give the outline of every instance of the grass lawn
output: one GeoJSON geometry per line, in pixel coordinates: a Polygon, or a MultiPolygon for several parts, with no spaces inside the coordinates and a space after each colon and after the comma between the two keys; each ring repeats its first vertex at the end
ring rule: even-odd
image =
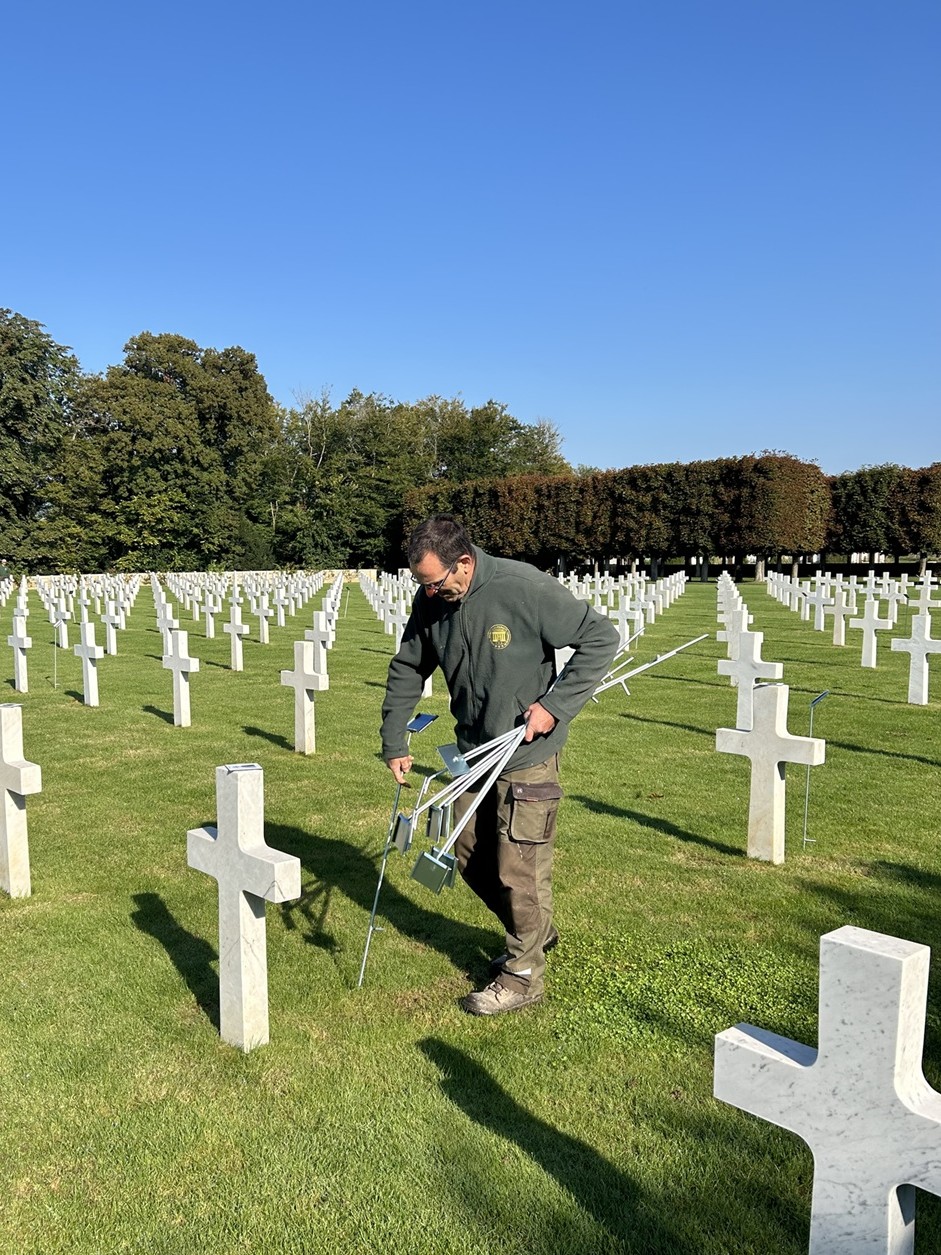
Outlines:
{"type": "MultiPolygon", "coordinates": [[[[293,691],[278,682],[316,602],[271,635],[270,646],[246,642],[244,673],[228,670],[228,636],[206,642],[200,625],[183,622],[202,669],[191,681],[193,727],[172,727],[172,676],[162,668],[149,588],[142,589],[116,656],[99,662],[101,708],[82,705],[80,660],[59,650],[53,688],[53,631],[32,595],[29,695],[12,691],[12,653],[4,646],[5,700],[23,702],[25,757],[42,765],[44,792],[28,799],[33,897],[0,901],[0,1251],[9,1255],[286,1252],[554,1255],[635,1252],[651,1255],[795,1255],[806,1250],[813,1160],[798,1138],[712,1100],[712,1035],[741,1020],[815,1043],[819,935],[848,922],[939,947],[939,704],[907,706],[908,656],[890,653],[883,634],[877,671],[860,669],[860,632],[841,650],[754,585],[743,589],[769,660],[783,662],[792,733],[806,734],[810,699],[826,688],[813,730],[827,741],[827,763],[811,771],[810,846],[801,846],[805,769],[788,768],[788,862],[776,868],[744,858],[749,763],[714,751],[715,728],[734,724],[735,692],[716,672],[715,585],[694,585],[637,644],[638,664],[707,630],[714,636],[589,706],[574,723],[567,751],[555,881],[561,944],[550,957],[546,1003],[523,1013],[490,1019],[463,1015],[456,1000],[483,978],[502,941],[485,910],[463,885],[437,897],[408,878],[414,857],[391,856],[364,988],[355,988],[391,802],[391,779],[377,755],[379,711],[391,645],[354,584],[330,659],[330,691],[317,697],[317,755],[293,753],[293,691]],[[215,766],[247,760],[265,767],[266,840],[302,860],[302,897],[267,911],[271,1044],[246,1056],[218,1040],[215,882],[186,867],[186,829],[214,822],[215,766]]],[[[424,708],[442,717],[412,743],[417,768],[437,769],[436,745],[453,739],[440,677],[424,708]]],[[[931,981],[924,1071],[941,1088],[941,997],[931,981]]],[[[918,1251],[941,1250],[941,1200],[918,1193],[918,1251]]],[[[3,641],[10,630],[13,598],[0,614],[3,641]]]]}

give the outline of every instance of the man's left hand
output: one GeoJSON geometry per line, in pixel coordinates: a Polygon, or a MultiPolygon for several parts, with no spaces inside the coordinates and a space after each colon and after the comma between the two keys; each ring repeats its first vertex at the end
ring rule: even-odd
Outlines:
{"type": "Polygon", "coordinates": [[[548,734],[553,730],[557,722],[556,718],[537,701],[531,704],[523,713],[526,720],[526,732],[523,738],[524,742],[531,742],[535,736],[548,734]]]}

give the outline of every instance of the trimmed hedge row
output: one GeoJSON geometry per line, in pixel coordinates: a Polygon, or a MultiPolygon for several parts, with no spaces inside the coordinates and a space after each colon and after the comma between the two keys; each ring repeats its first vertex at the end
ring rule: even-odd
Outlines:
{"type": "Polygon", "coordinates": [[[528,476],[454,484],[444,481],[408,492],[403,513],[403,540],[418,521],[436,512],[451,512],[461,518],[473,537],[487,550],[548,566],[563,561],[661,559],[754,553],[762,562],[809,553],[876,551],[924,555],[941,550],[941,462],[920,470],[891,466],[872,467],[830,478],[816,465],[782,453],[707,461],[645,465],[578,476],[528,476]]]}

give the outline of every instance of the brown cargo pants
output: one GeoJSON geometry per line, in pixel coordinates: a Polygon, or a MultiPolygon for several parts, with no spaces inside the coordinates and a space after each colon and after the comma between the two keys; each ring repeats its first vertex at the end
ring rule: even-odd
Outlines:
{"type": "MultiPolygon", "coordinates": [[[[505,931],[507,959],[500,980],[506,987],[534,994],[542,993],[546,961],[543,947],[552,929],[551,865],[556,833],[557,810],[562,793],[559,783],[559,755],[554,755],[544,763],[503,773],[486,795],[453,849],[462,878],[499,920],[505,931]]],[[[477,795],[473,787],[454,801],[454,823],[458,823],[477,795]]]]}

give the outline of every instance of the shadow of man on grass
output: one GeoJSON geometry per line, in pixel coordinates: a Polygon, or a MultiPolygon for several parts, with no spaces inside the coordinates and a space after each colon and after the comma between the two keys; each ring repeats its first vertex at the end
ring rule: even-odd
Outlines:
{"type": "MultiPolygon", "coordinates": [[[[379,873],[380,857],[371,856],[347,841],[330,839],[289,826],[266,823],[266,840],[272,846],[299,858],[305,873],[300,898],[280,905],[286,928],[307,928],[306,940],[311,944],[336,953],[341,947],[328,928],[333,891],[337,889],[368,914],[372,909],[379,873]]],[[[476,973],[483,963],[489,963],[490,948],[494,945],[495,931],[452,919],[432,906],[426,907],[414,901],[386,878],[383,883],[377,916],[391,928],[445,955],[459,968],[476,973]]],[[[365,942],[365,921],[362,937],[351,938],[347,944],[352,951],[365,942]]],[[[416,886],[416,894],[429,892],[416,886]]],[[[392,857],[401,857],[393,850],[392,857]]]]}
{"type": "MultiPolygon", "coordinates": [[[[442,1093],[473,1121],[515,1144],[574,1197],[579,1206],[616,1239],[637,1244],[626,1246],[629,1250],[662,1251],[677,1255],[695,1255],[697,1248],[663,1216],[660,1202],[586,1143],[531,1114],[478,1063],[465,1053],[436,1038],[425,1038],[417,1046],[441,1074],[439,1083],[442,1093]]],[[[534,1255],[549,1255],[533,1246],[534,1255]]],[[[464,1176],[455,1179],[458,1187],[464,1176]]]]}

